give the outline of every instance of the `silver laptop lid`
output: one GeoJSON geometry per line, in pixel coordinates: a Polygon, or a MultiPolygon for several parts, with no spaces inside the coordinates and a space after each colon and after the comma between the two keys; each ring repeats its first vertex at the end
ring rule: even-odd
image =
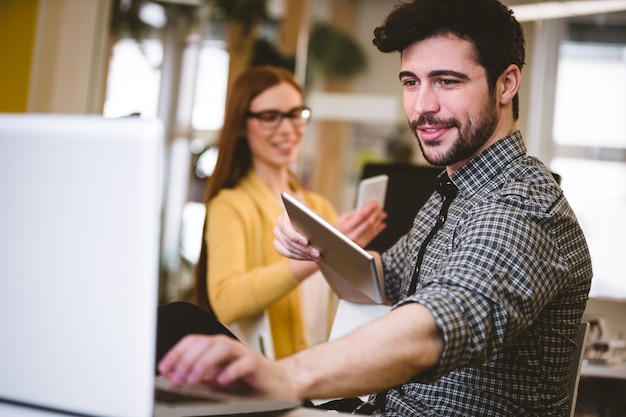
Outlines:
{"type": "Polygon", "coordinates": [[[152,415],[158,272],[158,252],[161,186],[160,169],[163,130],[161,122],[135,119],[105,119],[99,116],[34,114],[0,114],[0,301],[0,357],[4,366],[0,375],[0,401],[87,415],[146,416],[152,415]]]}

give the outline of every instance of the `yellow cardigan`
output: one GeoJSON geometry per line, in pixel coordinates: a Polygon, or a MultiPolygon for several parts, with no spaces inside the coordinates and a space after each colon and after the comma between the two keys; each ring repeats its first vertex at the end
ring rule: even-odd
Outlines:
{"type": "MultiPolygon", "coordinates": [[[[205,236],[208,260],[207,286],[211,304],[218,318],[226,324],[256,317],[268,311],[275,357],[280,358],[303,349],[308,345],[304,324],[300,286],[288,268],[286,259],[273,248],[273,231],[278,217],[284,210],[262,181],[251,171],[234,188],[221,190],[207,205],[208,223],[205,236]]],[[[325,198],[317,194],[308,192],[294,185],[303,197],[307,205],[331,222],[335,221],[337,216],[333,207],[325,198]]]]}

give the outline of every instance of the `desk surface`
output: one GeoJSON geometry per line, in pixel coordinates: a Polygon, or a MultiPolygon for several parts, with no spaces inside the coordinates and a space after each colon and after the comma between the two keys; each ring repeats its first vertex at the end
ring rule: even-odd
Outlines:
{"type": "MultiPolygon", "coordinates": [[[[0,416],[23,417],[60,417],[65,416],[65,414],[40,410],[24,407],[20,407],[5,403],[0,402],[0,416]]],[[[271,414],[263,414],[264,416],[281,417],[320,417],[329,415],[326,411],[308,408],[298,408],[290,411],[271,414]]],[[[338,413],[333,412],[332,415],[342,415],[347,416],[350,414],[338,413]]]]}
{"type": "Polygon", "coordinates": [[[591,364],[583,364],[581,368],[581,376],[585,377],[600,378],[613,379],[617,379],[626,380],[626,364],[613,365],[591,364]]]}
{"type": "Polygon", "coordinates": [[[329,414],[334,415],[342,415],[347,416],[352,414],[341,413],[335,412],[328,412],[324,410],[321,410],[309,408],[298,408],[288,412],[276,415],[276,417],[320,417],[325,415],[328,416],[329,414]]]}

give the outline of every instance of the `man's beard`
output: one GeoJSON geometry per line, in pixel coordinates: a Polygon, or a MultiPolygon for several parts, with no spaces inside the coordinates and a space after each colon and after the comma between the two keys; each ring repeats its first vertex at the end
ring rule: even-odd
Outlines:
{"type": "MultiPolygon", "coordinates": [[[[447,166],[452,165],[470,158],[484,145],[493,133],[498,123],[499,117],[498,111],[496,105],[488,105],[483,109],[475,123],[470,120],[465,128],[461,128],[461,124],[456,118],[443,119],[439,119],[429,114],[420,116],[419,120],[410,122],[410,127],[418,141],[422,153],[425,159],[431,164],[438,166],[447,166]],[[459,134],[449,151],[445,153],[437,152],[434,147],[425,147],[419,139],[418,132],[418,127],[424,124],[442,126],[449,128],[457,128],[459,134]]],[[[489,103],[494,103],[491,99],[489,103]]]]}

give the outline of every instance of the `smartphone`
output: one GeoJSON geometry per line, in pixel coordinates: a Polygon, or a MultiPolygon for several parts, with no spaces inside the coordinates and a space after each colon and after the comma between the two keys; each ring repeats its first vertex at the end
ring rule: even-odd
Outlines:
{"type": "Polygon", "coordinates": [[[374,199],[383,207],[384,207],[386,193],[389,176],[385,175],[380,175],[372,177],[366,178],[360,181],[358,189],[357,198],[356,209],[359,209],[368,202],[374,199]]]}

